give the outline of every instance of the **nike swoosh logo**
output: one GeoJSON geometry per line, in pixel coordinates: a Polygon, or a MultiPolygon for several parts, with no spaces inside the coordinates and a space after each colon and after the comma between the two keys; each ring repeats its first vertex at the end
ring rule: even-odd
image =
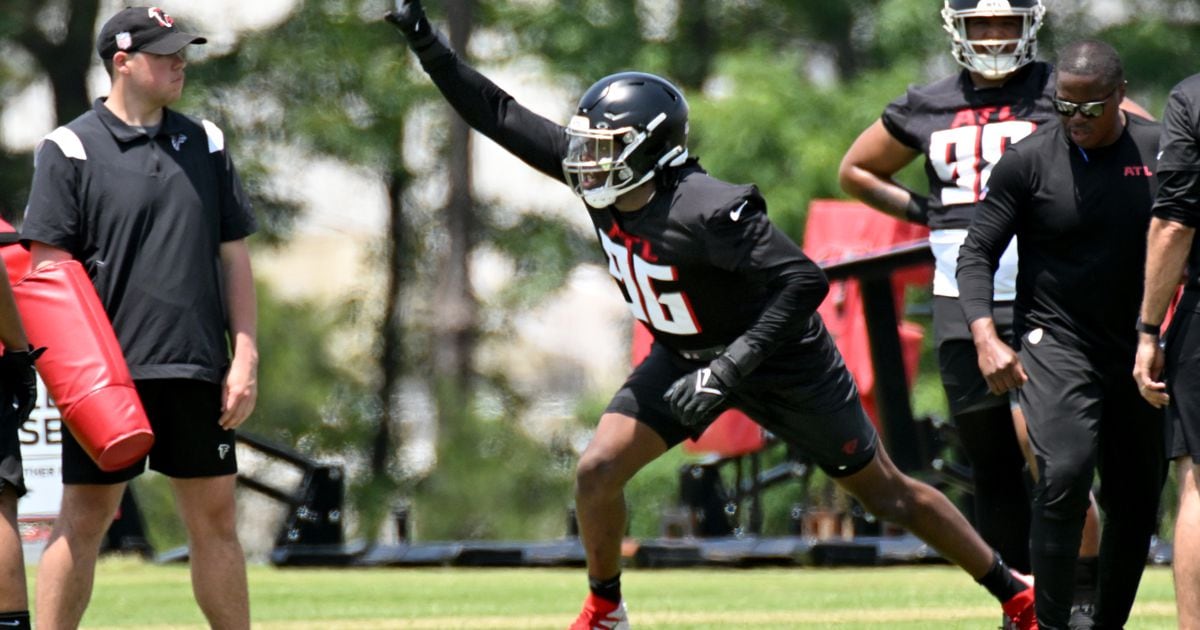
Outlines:
{"type": "Polygon", "coordinates": [[[736,209],[730,212],[730,219],[735,222],[739,221],[742,212],[748,203],[748,201],[743,201],[743,203],[736,209]]]}

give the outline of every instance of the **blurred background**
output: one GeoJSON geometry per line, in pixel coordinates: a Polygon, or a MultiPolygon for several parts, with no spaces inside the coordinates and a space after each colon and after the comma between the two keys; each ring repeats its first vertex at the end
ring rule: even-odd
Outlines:
{"type": "MultiPolygon", "coordinates": [[[[188,85],[178,109],[222,126],[263,228],[251,241],[259,284],[261,368],[259,406],[244,431],[345,471],[348,534],[359,539],[538,539],[564,536],[575,461],[608,398],[625,376],[630,358],[630,319],[603,266],[586,214],[567,188],[534,172],[464,126],[439,97],[396,31],[380,19],[389,6],[382,0],[208,0],[159,4],[185,29],[207,36],[210,43],[189,49],[188,85]],[[410,516],[408,532],[395,531],[397,510],[410,516]]],[[[936,0],[427,0],[429,17],[474,65],[532,110],[565,123],[579,94],[598,77],[629,68],[663,74],[683,88],[692,108],[691,149],[715,177],[760,186],[775,222],[799,242],[811,200],[841,197],[835,171],[846,148],[905,87],[956,72],[936,0]]],[[[0,214],[19,227],[29,189],[34,146],[43,135],[87,110],[109,87],[93,47],[100,24],[127,3],[104,0],[0,0],[0,214]]],[[[1062,44],[1081,37],[1097,37],[1114,45],[1125,60],[1130,97],[1159,116],[1169,88],[1200,67],[1200,7],[1192,0],[1048,0],[1039,57],[1051,61],[1062,44]]],[[[679,494],[677,471],[691,455],[675,451],[636,478],[627,491],[633,536],[658,535],[663,515],[679,494]]],[[[183,543],[163,480],[148,475],[135,485],[155,548],[183,543]]],[[[914,387],[915,415],[944,418],[945,406],[932,356],[925,351],[914,387]]],[[[783,489],[768,501],[764,533],[785,531],[787,511],[808,488],[783,489]]],[[[916,320],[929,297],[917,290],[907,301],[916,320]]],[[[903,178],[923,190],[919,164],[903,178]]]]}

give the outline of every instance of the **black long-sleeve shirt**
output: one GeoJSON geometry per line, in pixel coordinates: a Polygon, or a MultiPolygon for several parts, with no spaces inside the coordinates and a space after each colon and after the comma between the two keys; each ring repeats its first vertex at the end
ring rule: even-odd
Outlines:
{"type": "Polygon", "coordinates": [[[1159,124],[1126,113],[1128,124],[1116,144],[1087,151],[1072,143],[1059,123],[1048,125],[1007,151],[993,170],[985,198],[970,227],[968,237],[960,251],[957,273],[961,303],[969,322],[991,316],[992,274],[998,258],[1013,236],[1017,235],[1019,260],[1015,309],[1017,333],[1039,328],[1105,356],[1132,356],[1136,343],[1135,325],[1142,293],[1146,238],[1156,183],[1153,175],[1158,144],[1159,124]]]}
{"type": "MultiPolygon", "coordinates": [[[[695,159],[659,178],[659,190],[647,206],[631,213],[612,208],[588,209],[611,273],[634,316],[649,326],[656,340],[686,358],[708,360],[721,348],[730,347],[742,377],[772,354],[778,362],[811,344],[825,344],[823,330],[815,311],[829,290],[822,270],[767,219],[765,201],[753,185],[733,185],[708,176],[695,159]]],[[[561,164],[569,143],[564,127],[530,111],[465,63],[440,41],[418,51],[422,64],[442,94],[467,123],[540,172],[564,182],[561,164]]],[[[817,370],[816,361],[796,362],[792,370],[817,370]]]]}

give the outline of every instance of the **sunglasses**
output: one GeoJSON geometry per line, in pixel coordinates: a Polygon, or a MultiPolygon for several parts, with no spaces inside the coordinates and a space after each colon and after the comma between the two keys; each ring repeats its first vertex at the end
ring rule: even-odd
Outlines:
{"type": "Polygon", "coordinates": [[[1117,92],[1119,86],[1101,100],[1089,102],[1075,102],[1060,99],[1056,97],[1052,99],[1053,105],[1057,112],[1062,116],[1067,118],[1072,117],[1077,111],[1086,118],[1095,118],[1101,116],[1104,112],[1107,101],[1117,92]]]}

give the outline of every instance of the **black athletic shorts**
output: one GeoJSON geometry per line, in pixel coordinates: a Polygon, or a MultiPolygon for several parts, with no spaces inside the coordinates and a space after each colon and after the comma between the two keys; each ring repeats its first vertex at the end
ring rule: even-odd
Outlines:
{"type": "Polygon", "coordinates": [[[143,473],[148,459],[151,469],[173,478],[192,478],[229,475],[237,472],[235,431],[222,429],[218,423],[221,413],[221,385],[209,382],[187,379],[156,379],[134,381],[155,437],[154,443],[147,457],[124,469],[112,472],[101,471],[67,430],[63,435],[63,480],[65,484],[114,484],[129,480],[143,473]]]}
{"type": "Polygon", "coordinates": [[[1167,334],[1166,361],[1166,372],[1165,376],[1170,402],[1166,409],[1167,456],[1173,459],[1189,454],[1194,462],[1200,462],[1200,315],[1197,311],[1200,307],[1200,292],[1193,292],[1184,296],[1177,308],[1167,334]]]}
{"type": "Polygon", "coordinates": [[[22,496],[27,492],[24,480],[23,471],[23,466],[16,411],[11,409],[0,409],[0,494],[15,491],[17,498],[22,496]]]}
{"type": "MultiPolygon", "coordinates": [[[[866,467],[874,457],[878,438],[873,424],[863,409],[852,377],[829,339],[828,348],[833,353],[810,361],[823,365],[821,381],[815,382],[806,376],[797,379],[798,370],[782,370],[778,363],[766,363],[750,374],[730,397],[725,406],[740,409],[757,423],[810,458],[832,477],[848,476],[866,467]]],[[[612,399],[605,412],[631,416],[654,430],[671,447],[688,438],[697,438],[703,430],[692,430],[676,421],[662,395],[675,380],[708,364],[685,360],[656,342],[646,359],[638,365],[612,399]]]]}
{"type": "MultiPolygon", "coordinates": [[[[965,412],[1010,405],[1009,397],[992,395],[978,367],[978,357],[970,330],[958,299],[944,296],[933,296],[933,319],[940,374],[951,413],[957,415],[965,412]]],[[[996,302],[993,306],[993,318],[999,337],[1013,346],[1013,302],[996,302]]]]}

